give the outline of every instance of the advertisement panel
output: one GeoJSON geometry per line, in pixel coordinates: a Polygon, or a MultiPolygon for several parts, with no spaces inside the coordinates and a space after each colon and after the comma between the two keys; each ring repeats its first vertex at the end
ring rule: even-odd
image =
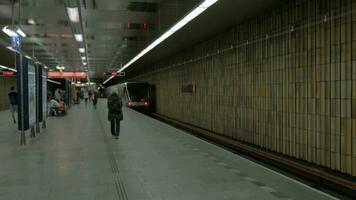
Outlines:
{"type": "Polygon", "coordinates": [[[47,73],[45,69],[43,67],[42,72],[42,120],[45,120],[47,115],[47,73]]]}
{"type": "Polygon", "coordinates": [[[36,122],[36,69],[34,63],[30,62],[28,62],[28,101],[29,107],[28,105],[29,119],[29,126],[31,126],[35,124],[36,122]]]}
{"type": "Polygon", "coordinates": [[[17,65],[18,73],[17,71],[18,105],[18,120],[19,118],[18,129],[21,130],[27,130],[36,124],[37,112],[37,99],[36,94],[37,96],[36,85],[36,69],[35,65],[32,61],[25,58],[20,55],[17,58],[17,65]],[[21,66],[23,67],[18,67],[21,66]]]}

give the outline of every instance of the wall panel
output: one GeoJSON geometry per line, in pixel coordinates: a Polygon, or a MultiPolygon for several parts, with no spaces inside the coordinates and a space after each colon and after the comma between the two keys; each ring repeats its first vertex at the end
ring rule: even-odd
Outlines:
{"type": "Polygon", "coordinates": [[[265,13],[253,19],[247,20],[227,32],[161,61],[150,68],[140,72],[133,80],[147,81],[157,86],[157,113],[204,128],[233,139],[252,144],[273,151],[348,174],[356,175],[356,22],[356,2],[352,0],[295,0],[270,13],[265,13]],[[180,89],[183,84],[196,84],[196,94],[181,94],[180,89]]]}

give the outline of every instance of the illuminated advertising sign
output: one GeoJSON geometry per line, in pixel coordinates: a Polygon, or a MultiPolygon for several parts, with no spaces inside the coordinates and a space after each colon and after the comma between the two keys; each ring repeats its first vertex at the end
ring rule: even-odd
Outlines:
{"type": "Polygon", "coordinates": [[[57,71],[55,72],[48,72],[48,78],[57,79],[73,78],[82,79],[87,77],[87,72],[79,71],[69,71],[63,72],[57,71]]]}
{"type": "Polygon", "coordinates": [[[17,60],[17,66],[20,66],[22,63],[22,67],[18,68],[17,81],[18,87],[17,85],[18,91],[18,117],[19,121],[18,126],[19,130],[27,130],[36,124],[37,114],[37,101],[36,68],[34,63],[30,60],[26,59],[23,57],[19,56],[17,60]]]}
{"type": "Polygon", "coordinates": [[[0,76],[15,76],[18,74],[16,72],[10,71],[0,71],[0,76]]]}
{"type": "Polygon", "coordinates": [[[35,124],[36,122],[36,69],[34,63],[30,62],[28,62],[28,89],[29,93],[28,97],[29,113],[29,125],[31,126],[35,124]]]}
{"type": "Polygon", "coordinates": [[[48,110],[47,112],[47,72],[43,67],[42,72],[42,114],[43,112],[42,116],[42,120],[44,120],[46,118],[48,110]]]}

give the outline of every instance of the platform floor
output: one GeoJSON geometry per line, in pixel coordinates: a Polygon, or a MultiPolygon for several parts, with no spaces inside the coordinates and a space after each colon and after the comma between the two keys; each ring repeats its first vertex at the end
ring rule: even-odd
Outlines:
{"type": "Polygon", "coordinates": [[[34,200],[44,199],[57,200],[92,200],[96,199],[105,200],[200,200],[283,199],[295,199],[312,200],[333,199],[332,197],[272,171],[232,153],[190,135],[182,131],[129,109],[124,108],[124,118],[121,135],[118,141],[111,138],[109,130],[109,123],[106,117],[106,100],[100,100],[98,110],[94,111],[92,105],[75,105],[65,117],[53,117],[48,120],[48,128],[44,130],[34,139],[27,138],[27,144],[24,148],[18,145],[19,135],[15,126],[11,121],[9,111],[0,111],[0,200],[15,200],[19,199],[34,200]]]}

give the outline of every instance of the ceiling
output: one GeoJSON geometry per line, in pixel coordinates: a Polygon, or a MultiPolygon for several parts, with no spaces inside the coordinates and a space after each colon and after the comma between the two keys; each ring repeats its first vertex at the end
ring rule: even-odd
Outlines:
{"type": "MultiPolygon", "coordinates": [[[[12,24],[12,18],[15,25],[21,28],[28,36],[22,40],[22,51],[30,55],[46,65],[52,70],[56,70],[56,66],[65,66],[67,71],[88,70],[90,77],[102,80],[106,78],[102,73],[116,70],[125,64],[156,38],[162,34],[203,0],[15,0],[14,7],[11,0],[0,0],[0,28],[12,24]],[[76,23],[70,21],[67,10],[68,7],[77,7],[79,11],[80,21],[76,23]],[[83,42],[77,42],[73,34],[83,34],[83,42]],[[86,58],[87,66],[83,65],[82,57],[86,58]],[[80,53],[78,48],[85,48],[85,53],[80,53]]],[[[134,64],[130,69],[138,69],[143,66],[147,66],[165,57],[173,54],[185,48],[203,41],[229,29],[239,23],[286,2],[287,0],[221,0],[151,51],[134,64]]],[[[0,46],[10,46],[12,39],[0,31],[0,46]]],[[[1,50],[0,56],[4,56],[5,52],[11,55],[11,51],[1,50]]],[[[0,59],[2,65],[5,59],[0,59]]],[[[5,60],[14,60],[10,58],[5,60]]]]}
{"type": "MultiPolygon", "coordinates": [[[[152,41],[198,4],[201,0],[87,0],[15,0],[14,8],[12,13],[12,0],[0,0],[0,28],[11,24],[13,18],[15,24],[21,28],[28,36],[22,40],[22,51],[34,57],[39,61],[47,65],[50,69],[55,70],[57,66],[65,66],[66,70],[70,71],[86,69],[81,57],[85,55],[88,66],[89,73],[91,78],[102,78],[104,72],[113,70],[118,68],[127,62],[152,41]],[[69,19],[66,7],[78,7],[80,15],[80,23],[73,23],[69,19]],[[74,34],[81,34],[85,37],[83,42],[77,42],[74,37],[74,34]],[[85,47],[85,53],[81,54],[77,48],[85,47]]],[[[1,45],[10,45],[11,39],[1,31],[0,35],[1,45]]]]}

